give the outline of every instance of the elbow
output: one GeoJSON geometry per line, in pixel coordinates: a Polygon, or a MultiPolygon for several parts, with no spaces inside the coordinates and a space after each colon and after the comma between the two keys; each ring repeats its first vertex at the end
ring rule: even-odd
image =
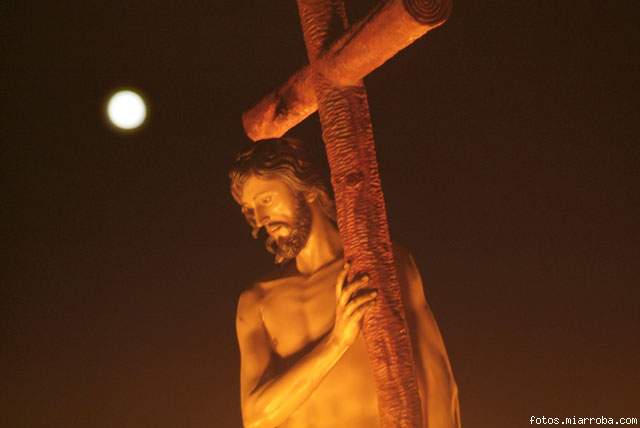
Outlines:
{"type": "Polygon", "coordinates": [[[269,411],[268,407],[260,404],[255,396],[246,399],[242,406],[242,419],[244,428],[275,428],[281,423],[275,419],[274,412],[269,411]]]}
{"type": "Polygon", "coordinates": [[[274,425],[267,424],[265,418],[258,414],[252,413],[243,409],[242,415],[243,425],[244,428],[272,428],[276,426],[274,425]]]}
{"type": "Polygon", "coordinates": [[[275,425],[267,425],[265,424],[259,419],[244,417],[243,415],[243,427],[246,428],[268,428],[275,427],[275,425]]]}
{"type": "Polygon", "coordinates": [[[255,406],[254,400],[251,398],[247,398],[242,401],[241,409],[243,425],[244,428],[262,428],[259,422],[260,418],[256,411],[255,406]]]}
{"type": "Polygon", "coordinates": [[[246,402],[248,403],[243,403],[242,412],[243,428],[267,428],[270,426],[265,423],[265,418],[257,408],[252,403],[246,402]]]}

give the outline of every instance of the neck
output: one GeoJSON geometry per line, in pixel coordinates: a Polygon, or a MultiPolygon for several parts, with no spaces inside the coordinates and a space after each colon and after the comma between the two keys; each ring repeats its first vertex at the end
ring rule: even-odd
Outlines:
{"type": "Polygon", "coordinates": [[[296,266],[298,271],[304,275],[310,275],[338,258],[342,256],[343,249],[341,239],[338,230],[325,214],[320,211],[317,207],[312,207],[312,224],[309,238],[305,246],[296,257],[296,266]]]}

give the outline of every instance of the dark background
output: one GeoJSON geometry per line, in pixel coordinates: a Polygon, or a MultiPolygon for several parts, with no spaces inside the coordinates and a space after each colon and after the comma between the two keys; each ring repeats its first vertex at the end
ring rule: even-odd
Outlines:
{"type": "MultiPolygon", "coordinates": [[[[12,2],[2,3],[2,184],[3,235],[0,426],[9,427],[239,427],[238,355],[234,327],[236,298],[243,287],[272,264],[261,242],[255,242],[228,192],[226,169],[235,151],[246,142],[239,119],[244,109],[307,61],[294,1],[122,2],[12,2]],[[152,112],[143,130],[126,135],[113,132],[103,118],[103,104],[109,92],[123,85],[138,87],[146,96],[152,112]]],[[[412,45],[366,79],[393,239],[412,249],[423,275],[429,300],[444,335],[460,390],[463,425],[471,428],[526,426],[531,416],[640,416],[639,169],[640,31],[637,0],[617,1],[456,2],[450,22],[412,45]]],[[[320,145],[319,122],[316,115],[290,133],[320,145]]],[[[359,0],[348,7],[354,20],[372,5],[359,0]]]]}

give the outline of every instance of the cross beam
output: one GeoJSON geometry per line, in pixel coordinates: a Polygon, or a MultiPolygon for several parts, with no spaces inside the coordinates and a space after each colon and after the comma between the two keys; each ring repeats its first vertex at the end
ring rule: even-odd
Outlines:
{"type": "Polygon", "coordinates": [[[349,29],[343,0],[297,0],[310,65],[295,74],[281,87],[243,115],[245,130],[253,140],[280,136],[318,108],[336,201],[337,219],[346,259],[352,261],[351,273],[367,272],[378,292],[377,304],[365,315],[363,330],[378,397],[380,422],[383,428],[400,427],[423,428],[425,407],[420,401],[411,346],[393,254],[378,167],[366,91],[360,79],[429,30],[442,24],[448,16],[451,6],[450,0],[389,0],[379,4],[368,16],[349,29]]]}
{"type": "Polygon", "coordinates": [[[280,137],[318,109],[317,100],[312,79],[313,69],[325,76],[328,80],[339,86],[347,86],[359,81],[427,32],[443,24],[449,16],[451,9],[451,0],[387,0],[380,3],[363,18],[344,31],[312,64],[301,68],[284,83],[268,94],[243,114],[242,121],[247,136],[254,141],[263,139],[280,137]]]}

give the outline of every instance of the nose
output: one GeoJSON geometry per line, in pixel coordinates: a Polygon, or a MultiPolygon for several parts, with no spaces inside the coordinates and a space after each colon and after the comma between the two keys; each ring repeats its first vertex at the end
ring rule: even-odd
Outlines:
{"type": "Polygon", "coordinates": [[[270,218],[262,209],[258,208],[256,208],[255,216],[257,224],[255,225],[258,227],[262,227],[269,223],[270,219],[270,218]]]}

